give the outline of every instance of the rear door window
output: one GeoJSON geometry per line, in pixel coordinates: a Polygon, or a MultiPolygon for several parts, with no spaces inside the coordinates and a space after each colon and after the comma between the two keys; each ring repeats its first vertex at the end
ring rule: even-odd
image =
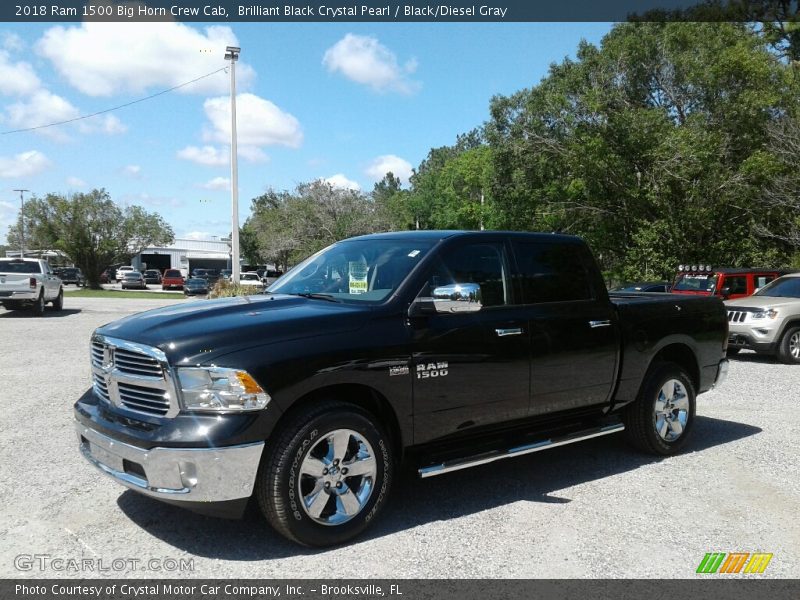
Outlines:
{"type": "Polygon", "coordinates": [[[589,272],[582,258],[579,247],[574,245],[517,241],[512,242],[519,272],[518,277],[522,295],[522,301],[526,304],[589,300],[593,298],[589,272]]]}

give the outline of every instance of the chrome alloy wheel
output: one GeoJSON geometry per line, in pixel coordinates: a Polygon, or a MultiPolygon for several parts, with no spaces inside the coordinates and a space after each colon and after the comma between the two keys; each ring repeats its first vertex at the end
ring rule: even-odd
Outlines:
{"type": "Polygon", "coordinates": [[[800,331],[796,331],[789,339],[788,346],[789,354],[796,360],[800,359],[800,331]]]}
{"type": "Polygon", "coordinates": [[[687,392],[682,382],[676,379],[670,379],[660,389],[655,403],[654,424],[657,433],[665,442],[672,442],[676,440],[682,435],[687,423],[690,405],[687,392]]]}
{"type": "Polygon", "coordinates": [[[364,436],[352,430],[346,429],[338,429],[329,433],[314,444],[304,458],[300,466],[299,491],[302,505],[307,515],[317,523],[325,525],[339,525],[348,521],[360,513],[368,501],[373,491],[377,474],[377,463],[373,449],[364,436]]]}

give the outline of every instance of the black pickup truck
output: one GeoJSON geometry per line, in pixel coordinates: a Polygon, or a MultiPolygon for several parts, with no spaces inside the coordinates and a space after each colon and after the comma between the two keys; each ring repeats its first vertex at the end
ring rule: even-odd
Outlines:
{"type": "Polygon", "coordinates": [[[720,383],[726,373],[727,318],[719,298],[645,294],[608,295],[599,270],[585,243],[574,237],[548,234],[431,231],[376,234],[339,242],[313,255],[285,274],[261,295],[186,303],[130,316],[98,328],[91,339],[92,387],[76,403],[74,412],[81,453],[95,466],[132,490],[195,510],[237,517],[249,501],[256,502],[277,531],[303,545],[322,546],[346,542],[370,524],[384,505],[401,460],[425,478],[623,430],[634,447],[663,456],[680,451],[692,431],[696,395],[720,383]]]}

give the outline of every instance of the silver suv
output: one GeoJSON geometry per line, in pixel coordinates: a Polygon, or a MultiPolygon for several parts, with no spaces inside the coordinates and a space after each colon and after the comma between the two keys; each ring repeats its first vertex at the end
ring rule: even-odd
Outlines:
{"type": "Polygon", "coordinates": [[[793,273],[774,280],[751,296],[726,302],[729,325],[729,337],[728,354],[736,354],[744,347],[760,353],[775,355],[783,362],[789,364],[800,364],[800,273],[793,273]]]}

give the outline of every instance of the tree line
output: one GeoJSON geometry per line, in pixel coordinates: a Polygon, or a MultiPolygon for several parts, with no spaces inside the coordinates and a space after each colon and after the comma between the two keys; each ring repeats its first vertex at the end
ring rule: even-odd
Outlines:
{"type": "MultiPolygon", "coordinates": [[[[249,264],[273,263],[285,268],[338,239],[371,232],[410,229],[500,229],[557,232],[580,235],[590,243],[609,281],[670,278],[678,263],[700,263],[721,266],[800,266],[800,24],[789,19],[763,23],[633,22],[615,25],[598,46],[581,42],[574,58],[552,64],[547,75],[537,84],[510,95],[492,97],[486,122],[458,136],[452,145],[431,149],[405,186],[390,172],[368,193],[337,188],[323,181],[304,182],[292,190],[269,190],[251,201],[251,214],[240,231],[241,254],[249,264]]],[[[147,246],[171,244],[175,234],[160,216],[135,206],[122,210],[103,189],[69,196],[51,194],[25,202],[26,246],[62,250],[95,286],[102,268],[129,259],[147,246]]],[[[19,222],[8,230],[9,247],[19,247],[19,222]]]]}
{"type": "Polygon", "coordinates": [[[740,23],[635,22],[615,25],[599,46],[581,42],[575,57],[553,65],[540,83],[507,96],[494,96],[486,123],[459,136],[453,145],[431,149],[404,189],[391,172],[368,193],[337,189],[323,182],[304,183],[292,191],[269,191],[252,201],[252,213],[242,229],[243,253],[250,261],[289,264],[335,240],[357,234],[390,229],[501,229],[558,232],[580,235],[590,243],[609,278],[625,280],[668,278],[680,262],[735,266],[798,266],[800,243],[800,44],[796,22],[760,25],[740,23]]]}

